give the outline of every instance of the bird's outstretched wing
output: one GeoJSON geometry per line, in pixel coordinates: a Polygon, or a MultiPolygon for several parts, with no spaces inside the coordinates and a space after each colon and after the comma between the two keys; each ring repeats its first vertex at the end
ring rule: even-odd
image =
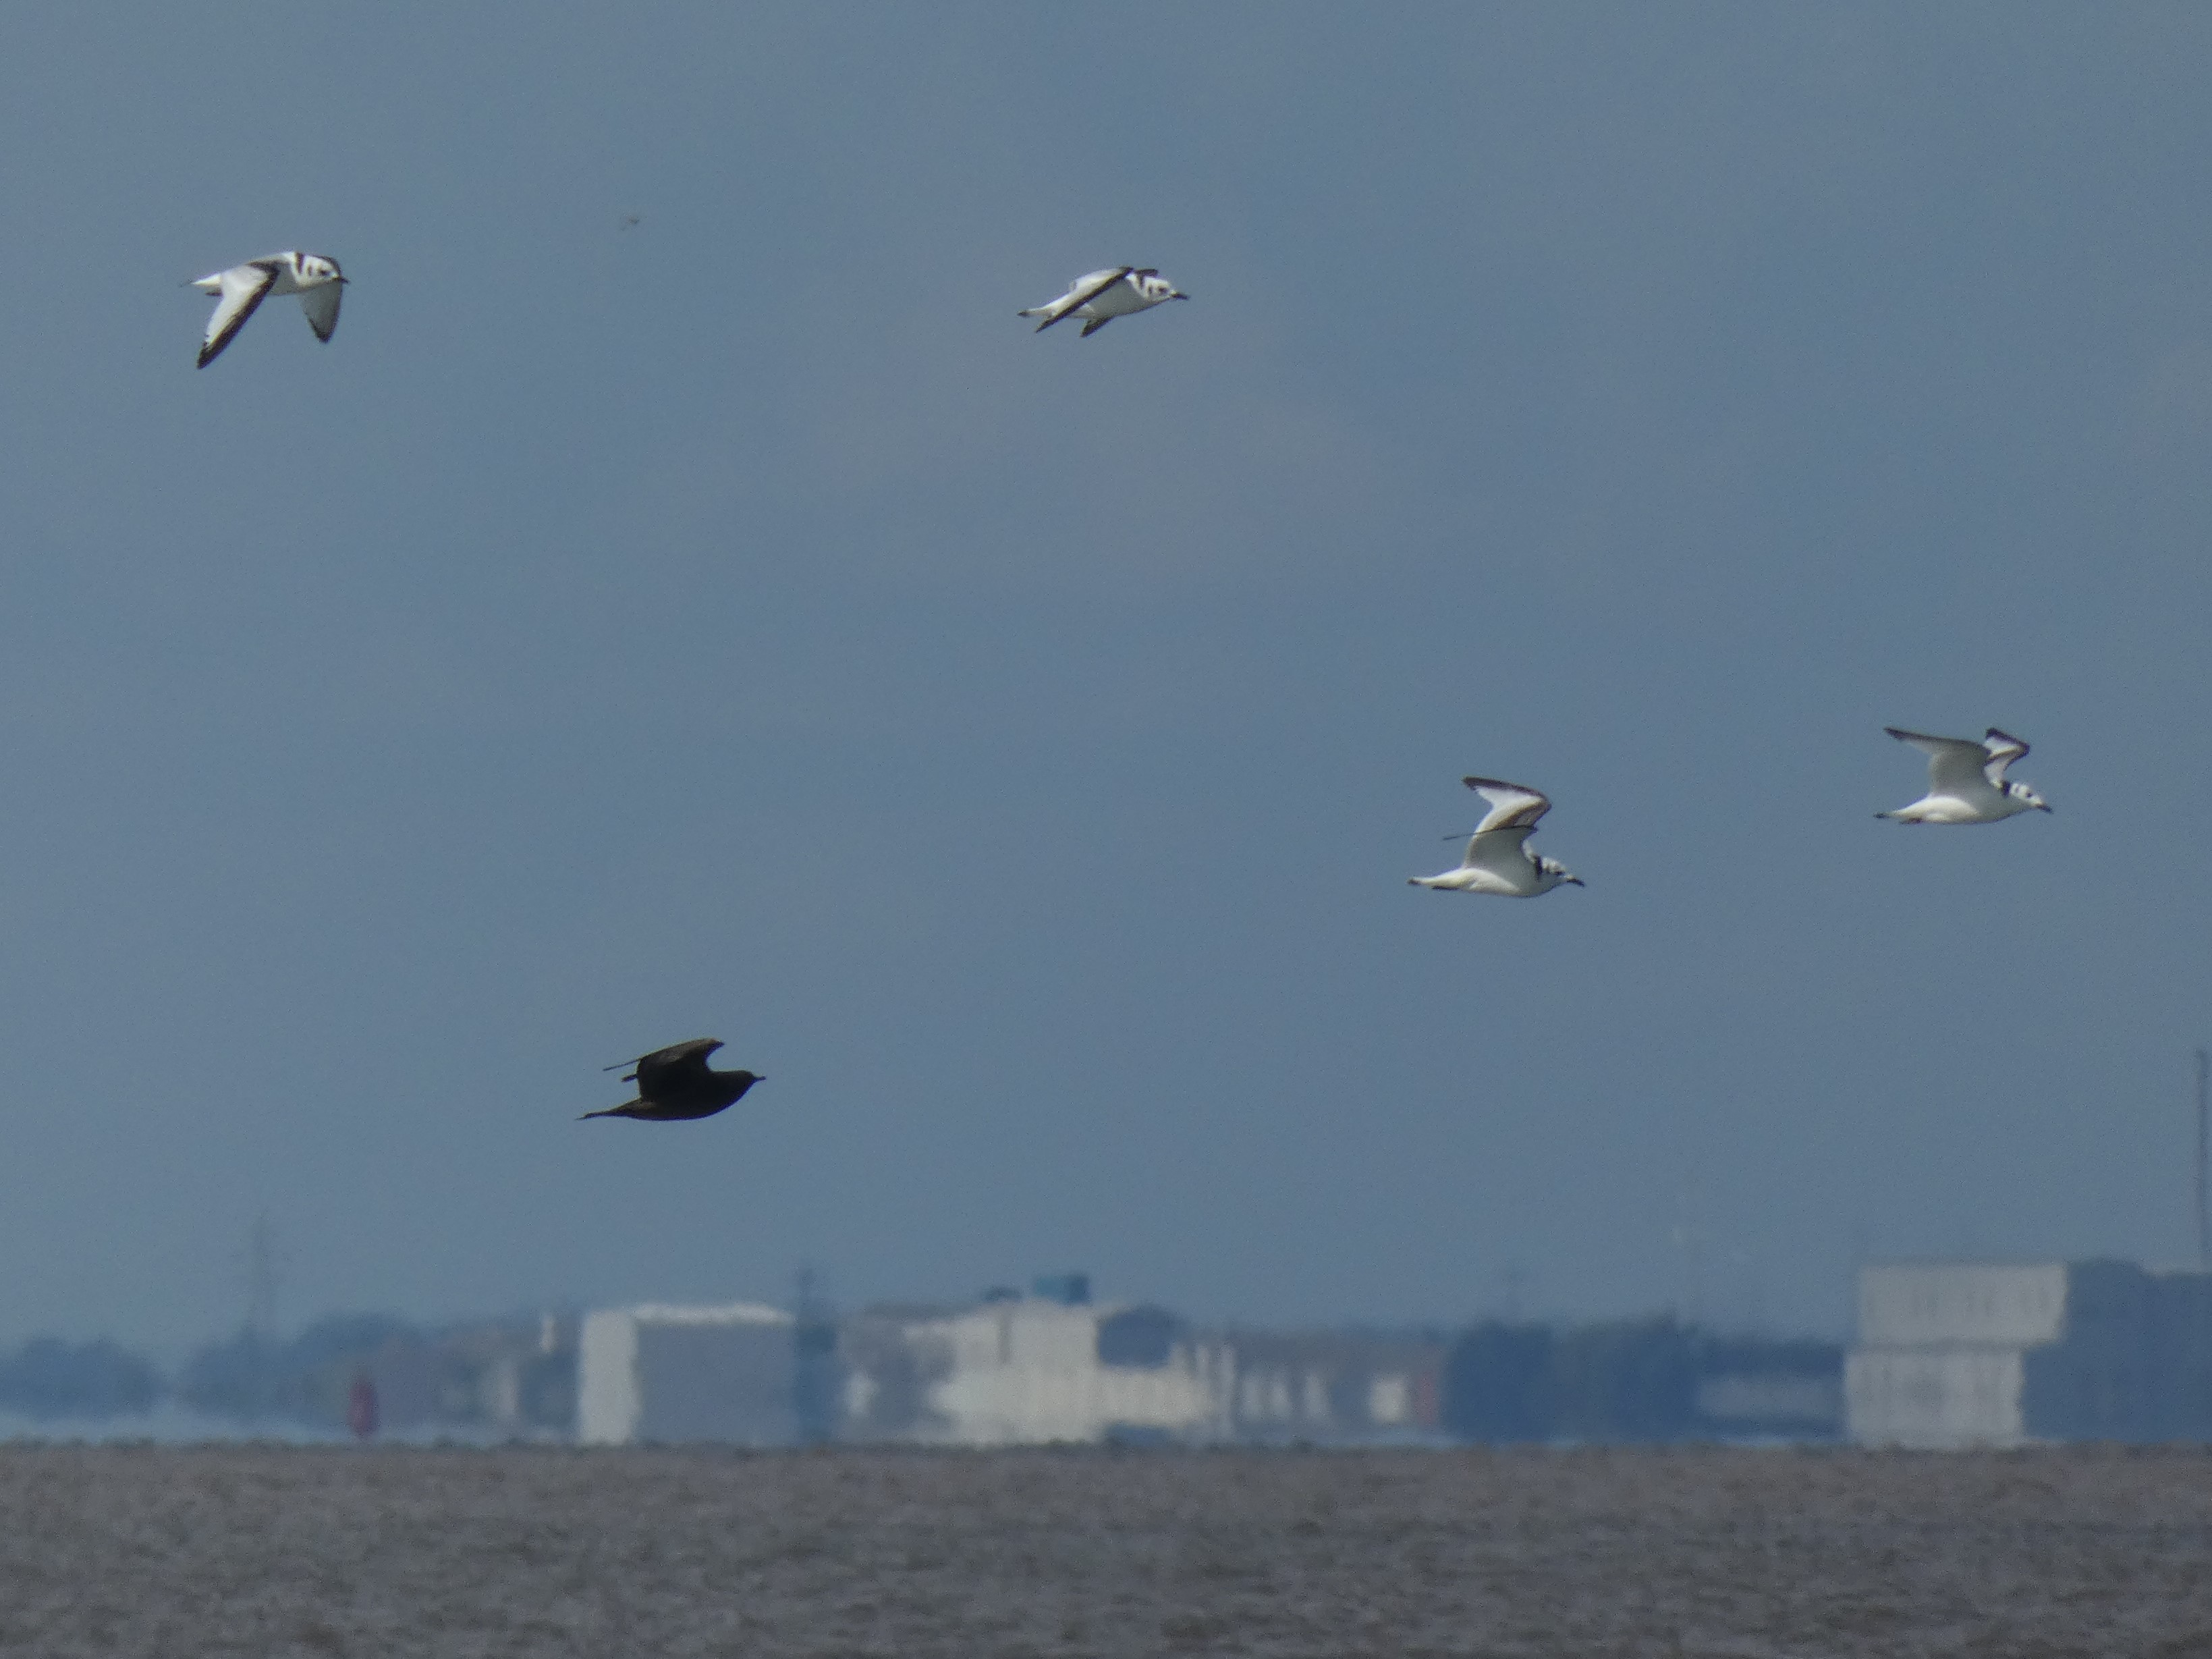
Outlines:
{"type": "Polygon", "coordinates": [[[1984,771],[1991,757],[1982,744],[1972,740],[1936,737],[1887,726],[1887,734],[1928,754],[1930,794],[1955,796],[1985,787],[1988,781],[1984,771]]]}
{"type": "Polygon", "coordinates": [[[1512,827],[1533,828],[1551,808],[1549,798],[1532,788],[1491,778],[1471,776],[1462,779],[1464,785],[1481,796],[1492,809],[1474,832],[1476,839],[1488,832],[1512,827]]]}
{"type": "Polygon", "coordinates": [[[1485,868],[1509,880],[1525,877],[1530,864],[1522,846],[1534,829],[1534,822],[1479,830],[1469,838],[1462,860],[1462,868],[1485,868]]]}
{"type": "Polygon", "coordinates": [[[2006,769],[2011,763],[2026,756],[2031,750],[2028,744],[1994,727],[1990,727],[1982,745],[1984,754],[1983,770],[1990,784],[2002,790],[2004,787],[2006,769]]]}
{"type": "Polygon", "coordinates": [[[1134,268],[1125,266],[1092,273],[1076,280],[1066,295],[1044,307],[1021,314],[1042,316],[1036,331],[1041,332],[1081,307],[1131,275],[1134,268]]]}
{"type": "Polygon", "coordinates": [[[220,355],[266,296],[278,273],[278,264],[274,260],[256,260],[220,272],[221,290],[216,308],[210,318],[197,362],[202,368],[220,355]]]}
{"type": "Polygon", "coordinates": [[[337,326],[344,283],[335,280],[302,291],[301,297],[309,324],[319,340],[328,343],[337,326]]]}
{"type": "Polygon", "coordinates": [[[641,1098],[648,1099],[689,1076],[703,1077],[708,1070],[708,1057],[724,1045],[719,1039],[701,1038],[671,1046],[639,1058],[633,1074],[641,1098]]]}
{"type": "Polygon", "coordinates": [[[672,1063],[695,1054],[702,1059],[724,1045],[720,1040],[701,1038],[667,1047],[637,1058],[603,1067],[603,1071],[614,1071],[626,1067],[634,1068],[643,1065],[672,1063]]]}

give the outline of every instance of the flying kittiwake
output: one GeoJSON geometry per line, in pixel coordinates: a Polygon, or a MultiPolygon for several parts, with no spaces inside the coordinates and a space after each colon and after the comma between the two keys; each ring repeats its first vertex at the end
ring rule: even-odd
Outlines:
{"type": "Polygon", "coordinates": [[[1432,889],[1519,897],[1535,896],[1562,884],[1585,884],[1558,862],[1528,848],[1525,843],[1552,805],[1547,797],[1534,789],[1494,779],[1469,776],[1462,781],[1490,804],[1491,811],[1471,835],[1460,866],[1435,876],[1409,878],[1409,884],[1432,889]]]}
{"type": "Polygon", "coordinates": [[[343,289],[347,282],[336,261],[320,255],[289,252],[255,259],[198,280],[189,285],[219,297],[198,356],[198,367],[204,368],[220,355],[266,296],[295,295],[301,296],[307,319],[318,339],[328,343],[337,325],[343,289]]]}
{"type": "Polygon", "coordinates": [[[1091,272],[1073,281],[1066,295],[1043,306],[1018,311],[1019,316],[1042,318],[1036,331],[1041,331],[1070,315],[1079,315],[1086,320],[1081,333],[1085,338],[1117,317],[1139,313],[1171,300],[1188,299],[1154,269],[1125,266],[1091,272]]]}
{"type": "Polygon", "coordinates": [[[1929,756],[1929,791],[1923,798],[1904,807],[1875,815],[1910,823],[1960,824],[1992,823],[2030,810],[2052,810],[2034,790],[2024,783],[2006,781],[2007,766],[2029,752],[2029,744],[1992,726],[1983,741],[1935,737],[1886,726],[1889,736],[1920,749],[1929,756]]]}

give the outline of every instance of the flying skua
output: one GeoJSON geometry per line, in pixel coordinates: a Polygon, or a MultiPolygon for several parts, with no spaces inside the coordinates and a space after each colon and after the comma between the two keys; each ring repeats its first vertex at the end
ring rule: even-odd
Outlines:
{"type": "Polygon", "coordinates": [[[1035,331],[1040,332],[1073,314],[1086,319],[1080,336],[1087,337],[1117,317],[1137,313],[1164,303],[1188,298],[1154,269],[1124,266],[1091,272],[1074,280],[1066,295],[1042,307],[1020,310],[1019,316],[1042,318],[1035,331]]]}
{"type": "Polygon", "coordinates": [[[1876,817],[1911,823],[1961,824],[1993,823],[2029,811],[2051,811],[2045,801],[2027,784],[2005,780],[2008,765],[2029,753],[2029,744],[1992,726],[1983,741],[1930,736],[1889,726],[1887,734],[1929,755],[1929,788],[1926,796],[1899,809],[1877,813],[1876,817]]]}
{"type": "Polygon", "coordinates": [[[289,252],[257,258],[197,280],[189,285],[218,297],[198,355],[198,367],[204,368],[221,354],[267,296],[298,295],[309,324],[319,340],[327,343],[337,327],[343,286],[349,282],[335,260],[318,254],[289,252]]]}
{"type": "Polygon", "coordinates": [[[1585,885],[1561,864],[1528,848],[1525,844],[1552,804],[1540,791],[1498,780],[1469,775],[1462,782],[1483,798],[1492,809],[1468,838],[1461,866],[1434,876],[1411,878],[1408,884],[1436,890],[1524,898],[1537,896],[1564,884],[1585,885]]]}
{"type": "Polygon", "coordinates": [[[655,1121],[696,1120],[718,1114],[741,1098],[761,1078],[748,1070],[719,1071],[708,1067],[708,1057],[725,1045],[719,1039],[702,1038],[678,1043],[605,1069],[611,1072],[629,1066],[623,1080],[637,1084],[638,1097],[613,1108],[584,1114],[578,1121],[600,1117],[622,1117],[655,1121]]]}

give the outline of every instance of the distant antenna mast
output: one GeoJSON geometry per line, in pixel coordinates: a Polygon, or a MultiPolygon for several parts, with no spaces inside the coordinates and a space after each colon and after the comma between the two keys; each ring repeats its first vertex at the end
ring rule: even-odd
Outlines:
{"type": "Polygon", "coordinates": [[[274,1340],[279,1267],[271,1224],[265,1211],[257,1218],[250,1234],[246,1268],[248,1292],[247,1330],[264,1342],[274,1340]]]}
{"type": "Polygon", "coordinates": [[[2212,1123],[2208,1123],[2208,1103],[2212,1101],[2212,1057],[2203,1047],[2197,1050],[2197,1124],[2195,1196],[2198,1263],[2201,1268],[2212,1267],[2212,1212],[2208,1212],[2208,1152],[2212,1152],[2212,1123]]]}

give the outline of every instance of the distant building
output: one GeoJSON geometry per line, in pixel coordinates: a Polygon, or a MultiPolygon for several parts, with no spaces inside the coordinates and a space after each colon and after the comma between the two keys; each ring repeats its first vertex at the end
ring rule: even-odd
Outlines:
{"type": "Polygon", "coordinates": [[[1235,1366],[1229,1428],[1240,1441],[1349,1443],[1420,1439],[1438,1431],[1440,1373],[1445,1349],[1442,1340],[1346,1333],[1271,1334],[1237,1332],[1225,1339],[1235,1366]]]}
{"type": "Polygon", "coordinates": [[[1024,1297],[1003,1291],[966,1310],[883,1307],[844,1322],[839,1355],[844,1371],[842,1438],[974,1446],[1137,1440],[1208,1440],[1225,1435],[1234,1362],[1225,1344],[1191,1332],[1164,1309],[1087,1303],[1087,1283],[1072,1275],[1040,1284],[1052,1294],[1024,1297]]]}
{"type": "Polygon", "coordinates": [[[1921,1262],[1870,1265],[1858,1277],[1858,1341],[1846,1359],[1845,1393],[1849,1437],[1859,1443],[1935,1449],[2087,1439],[2145,1441],[2212,1439],[2212,1273],[2148,1270],[2118,1261],[2071,1263],[1921,1262]]]}
{"type": "Polygon", "coordinates": [[[1156,1304],[1091,1304],[1087,1277],[1065,1273],[1036,1279],[1030,1295],[998,1288],[969,1308],[881,1307],[843,1322],[840,1335],[843,1439],[971,1446],[1104,1442],[1309,1442],[1351,1443],[1419,1439],[1437,1432],[1442,1341],[1346,1333],[1285,1334],[1198,1330],[1156,1304]]]}
{"type": "Polygon", "coordinates": [[[1482,1322],[1461,1334],[1445,1357],[1442,1390],[1442,1425],[1458,1438],[1492,1443],[1661,1443],[1694,1441],[1753,1442],[1829,1440],[1840,1430],[1841,1348],[1818,1340],[1724,1336],[1663,1316],[1561,1328],[1534,1322],[1482,1322]]]}
{"type": "Polygon", "coordinates": [[[582,1320],[578,1352],[576,1438],[586,1445],[712,1441],[759,1445],[789,1445],[803,1438],[797,1380],[799,1354],[793,1315],[761,1304],[732,1304],[712,1306],[650,1304],[590,1312],[582,1320]]]}

